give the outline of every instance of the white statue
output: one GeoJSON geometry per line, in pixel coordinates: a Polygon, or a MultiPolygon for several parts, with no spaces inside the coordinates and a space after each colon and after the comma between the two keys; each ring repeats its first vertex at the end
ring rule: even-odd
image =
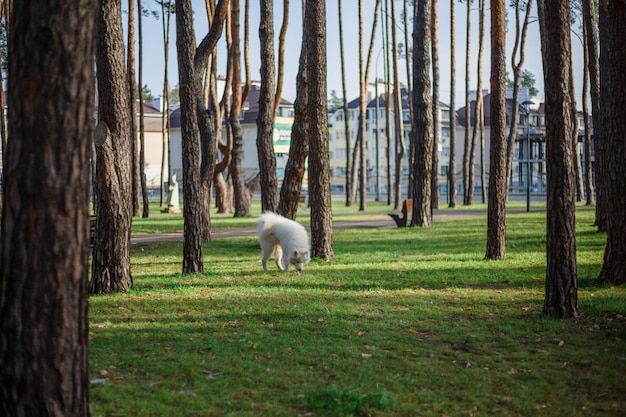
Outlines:
{"type": "Polygon", "coordinates": [[[167,207],[166,211],[169,213],[180,213],[179,198],[178,182],[176,180],[176,174],[173,174],[168,189],[169,190],[167,207]]]}

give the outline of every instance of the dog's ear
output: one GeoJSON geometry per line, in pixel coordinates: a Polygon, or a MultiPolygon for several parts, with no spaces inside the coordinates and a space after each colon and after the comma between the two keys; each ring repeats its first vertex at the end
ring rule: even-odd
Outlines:
{"type": "Polygon", "coordinates": [[[297,257],[299,256],[299,252],[296,250],[295,250],[292,255],[292,257],[297,257]]]}

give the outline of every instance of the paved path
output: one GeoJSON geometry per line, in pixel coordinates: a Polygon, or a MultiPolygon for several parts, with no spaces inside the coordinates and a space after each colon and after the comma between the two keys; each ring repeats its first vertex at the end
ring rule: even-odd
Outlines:
{"type": "MultiPolygon", "coordinates": [[[[381,218],[360,220],[338,221],[334,221],[333,225],[334,229],[359,228],[395,228],[396,226],[393,220],[387,216],[381,216],[381,218]]],[[[434,222],[476,217],[486,215],[486,210],[482,209],[457,209],[453,210],[435,210],[433,217],[434,222]]],[[[135,244],[149,242],[183,241],[183,232],[175,232],[173,233],[147,233],[133,234],[131,237],[131,243],[135,244]]],[[[216,239],[235,236],[254,236],[257,230],[253,227],[246,227],[244,228],[214,229],[211,232],[212,239],[216,239]]]]}

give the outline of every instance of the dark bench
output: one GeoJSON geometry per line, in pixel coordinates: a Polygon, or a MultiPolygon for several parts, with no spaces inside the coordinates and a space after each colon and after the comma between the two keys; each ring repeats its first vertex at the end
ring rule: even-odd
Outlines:
{"type": "Polygon", "coordinates": [[[308,206],[308,195],[306,194],[300,194],[298,198],[298,205],[302,205],[301,209],[305,212],[308,206]]]}
{"type": "Polygon", "coordinates": [[[90,248],[92,248],[94,244],[95,235],[96,225],[96,216],[94,215],[90,215],[90,248]]]}
{"type": "Polygon", "coordinates": [[[395,221],[397,227],[405,227],[409,225],[412,217],[413,209],[413,199],[406,199],[403,203],[401,213],[391,213],[387,214],[395,221]]]}

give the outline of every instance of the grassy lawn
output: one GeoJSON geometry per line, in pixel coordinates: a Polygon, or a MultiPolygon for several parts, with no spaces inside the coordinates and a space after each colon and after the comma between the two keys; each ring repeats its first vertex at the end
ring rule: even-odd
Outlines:
{"type": "MultiPolygon", "coordinates": [[[[217,239],[205,244],[205,274],[181,276],[182,242],[132,245],[133,290],[124,294],[90,297],[90,378],[100,380],[91,389],[93,416],[612,416],[626,416],[626,288],[599,286],[595,280],[601,267],[605,237],[593,229],[593,210],[577,213],[580,319],[559,321],[541,317],[545,274],[545,212],[509,214],[506,261],[485,261],[486,217],[436,223],[430,228],[335,230],[335,256],[329,263],[314,259],[301,274],[261,271],[259,246],[254,236],[217,239]]],[[[213,227],[251,226],[254,220],[215,217],[213,227]]],[[[136,222],[146,229],[156,218],[136,222]]],[[[389,209],[381,204],[380,213],[366,215],[384,215],[389,209]]],[[[346,211],[335,215],[359,217],[346,211]]]]}

